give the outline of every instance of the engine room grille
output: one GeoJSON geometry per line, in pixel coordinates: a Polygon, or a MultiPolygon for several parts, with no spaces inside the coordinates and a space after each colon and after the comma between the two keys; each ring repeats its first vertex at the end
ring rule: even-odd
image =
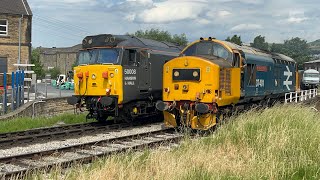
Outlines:
{"type": "Polygon", "coordinates": [[[220,87],[220,91],[225,91],[225,94],[231,96],[231,70],[229,69],[221,69],[220,72],[220,77],[219,81],[220,87]]]}

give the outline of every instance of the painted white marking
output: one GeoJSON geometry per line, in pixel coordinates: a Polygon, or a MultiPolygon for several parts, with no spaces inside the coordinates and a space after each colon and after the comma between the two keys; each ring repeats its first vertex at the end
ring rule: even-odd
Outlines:
{"type": "Polygon", "coordinates": [[[287,76],[287,78],[284,82],[284,84],[287,88],[289,91],[290,89],[289,85],[292,85],[292,81],[289,81],[290,78],[293,74],[290,70],[288,66],[286,66],[287,71],[284,71],[284,76],[287,76]]]}

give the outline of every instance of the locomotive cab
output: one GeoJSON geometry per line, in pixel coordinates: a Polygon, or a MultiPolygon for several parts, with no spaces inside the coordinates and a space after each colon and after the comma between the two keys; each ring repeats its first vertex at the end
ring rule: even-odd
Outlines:
{"type": "Polygon", "coordinates": [[[120,119],[131,120],[136,117],[144,115],[151,115],[157,113],[153,101],[161,99],[162,83],[161,85],[162,78],[156,77],[161,73],[164,62],[176,57],[181,50],[175,46],[170,47],[155,41],[135,38],[131,36],[111,35],[99,35],[97,36],[88,36],[83,41],[83,48],[78,55],[77,65],[74,69],[75,95],[68,100],[69,104],[76,104],[79,106],[85,106],[89,112],[87,118],[94,118],[98,120],[105,120],[110,116],[120,119]],[[159,44],[163,46],[159,48],[159,44]]]}
{"type": "Polygon", "coordinates": [[[163,100],[157,103],[157,109],[164,112],[165,122],[166,126],[186,126],[195,129],[208,129],[215,125],[220,117],[219,110],[220,106],[237,103],[240,97],[240,88],[242,59],[240,51],[234,51],[217,40],[209,38],[209,39],[198,41],[188,46],[182,53],[181,57],[173,59],[164,65],[163,100]]]}

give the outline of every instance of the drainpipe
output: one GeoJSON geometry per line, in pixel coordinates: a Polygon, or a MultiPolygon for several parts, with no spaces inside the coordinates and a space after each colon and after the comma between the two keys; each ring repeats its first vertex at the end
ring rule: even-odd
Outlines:
{"type": "MultiPolygon", "coordinates": [[[[20,19],[19,20],[19,42],[18,57],[18,64],[22,63],[21,62],[21,36],[22,32],[21,34],[22,27],[20,26],[22,26],[23,14],[22,14],[20,19]]],[[[18,68],[19,70],[19,65],[18,68]]]]}

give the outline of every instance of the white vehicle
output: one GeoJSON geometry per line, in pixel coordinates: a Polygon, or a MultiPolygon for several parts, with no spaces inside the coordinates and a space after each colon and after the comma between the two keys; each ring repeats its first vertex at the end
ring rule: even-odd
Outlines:
{"type": "Polygon", "coordinates": [[[301,82],[301,88],[304,89],[310,89],[317,88],[319,86],[320,82],[320,75],[318,71],[313,69],[309,69],[305,71],[304,70],[303,76],[301,82]]]}
{"type": "Polygon", "coordinates": [[[66,81],[66,75],[62,74],[60,74],[57,79],[57,83],[56,81],[57,85],[57,87],[64,84],[66,81]]]}

